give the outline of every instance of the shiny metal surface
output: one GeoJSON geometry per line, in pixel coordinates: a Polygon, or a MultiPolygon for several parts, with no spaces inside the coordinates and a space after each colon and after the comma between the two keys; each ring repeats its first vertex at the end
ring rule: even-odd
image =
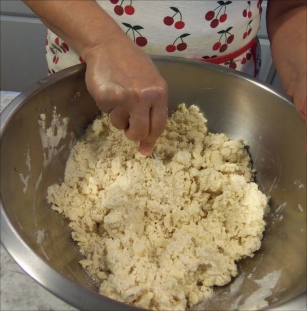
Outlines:
{"type": "MultiPolygon", "coordinates": [[[[258,281],[273,272],[281,272],[277,283],[265,298],[271,308],[284,304],[306,291],[306,160],[304,152],[304,122],[299,118],[289,100],[282,95],[265,85],[237,72],[217,66],[190,61],[164,58],[154,58],[156,64],[168,83],[170,91],[169,102],[170,112],[181,102],[199,105],[208,119],[209,130],[213,132],[223,132],[233,139],[244,139],[248,145],[257,173],[257,181],[262,191],[271,196],[271,211],[267,219],[267,227],[261,248],[253,258],[249,258],[239,263],[239,278],[242,282],[237,291],[233,291],[233,284],[215,290],[215,298],[200,305],[199,309],[221,310],[236,309],[236,302],[243,302],[259,289],[258,281]]],[[[66,220],[60,215],[52,211],[46,201],[46,190],[49,185],[62,180],[66,161],[70,151],[71,143],[82,134],[85,127],[98,113],[96,106],[86,89],[84,81],[85,65],[78,65],[41,80],[37,85],[18,96],[1,114],[1,241],[9,253],[25,271],[47,289],[70,304],[82,310],[132,310],[131,306],[125,305],[97,294],[96,286],[78,263],[81,258],[77,247],[72,240],[66,220]],[[70,117],[67,137],[60,142],[57,155],[47,167],[43,165],[43,151],[38,122],[40,114],[44,113],[50,125],[54,105],[62,117],[70,117]],[[29,176],[26,192],[21,177],[29,176]],[[30,170],[27,162],[27,156],[30,160],[30,170]]]]}

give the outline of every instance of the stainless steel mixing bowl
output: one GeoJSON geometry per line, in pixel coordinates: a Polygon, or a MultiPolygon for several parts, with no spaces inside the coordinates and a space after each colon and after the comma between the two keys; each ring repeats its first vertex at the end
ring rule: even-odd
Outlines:
{"type": "MultiPolygon", "coordinates": [[[[304,148],[304,123],[297,114],[289,99],[258,81],[232,70],[209,64],[171,58],[153,58],[169,85],[169,101],[170,111],[181,103],[199,105],[207,117],[210,132],[224,132],[233,139],[244,139],[248,145],[257,172],[257,181],[262,191],[271,196],[271,212],[267,219],[267,227],[261,248],[253,258],[247,258],[239,263],[239,275],[231,284],[221,288],[216,288],[214,298],[200,305],[197,309],[224,310],[251,307],[257,303],[259,308],[264,307],[266,302],[272,307],[282,304],[306,291],[306,168],[304,148]]],[[[37,85],[18,96],[1,114],[1,241],[9,253],[26,272],[48,290],[72,305],[83,310],[132,310],[133,308],[97,294],[96,286],[78,262],[81,258],[77,246],[72,240],[67,220],[52,210],[46,201],[47,186],[62,181],[65,166],[72,144],[82,133],[87,124],[92,121],[98,112],[94,102],[88,93],[84,82],[85,66],[78,65],[41,80],[37,85]],[[55,148],[43,148],[38,120],[41,114],[45,114],[48,128],[51,122],[54,106],[61,117],[70,117],[67,136],[61,139],[55,148]],[[44,163],[44,156],[51,161],[44,163]]]]}

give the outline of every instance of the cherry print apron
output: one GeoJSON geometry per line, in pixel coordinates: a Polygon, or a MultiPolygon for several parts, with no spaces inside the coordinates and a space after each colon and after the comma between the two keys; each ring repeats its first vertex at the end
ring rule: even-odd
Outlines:
{"type": "MultiPolygon", "coordinates": [[[[262,0],[249,0],[217,1],[199,0],[195,1],[173,0],[160,1],[142,0],[97,0],[98,4],[115,20],[126,34],[141,48],[147,53],[153,55],[164,55],[188,58],[218,64],[247,73],[253,76],[258,76],[261,62],[260,55],[260,46],[256,36],[260,23],[262,0]]],[[[49,30],[46,42],[46,52],[49,69],[49,74],[84,61],[64,42],[49,30]]]]}

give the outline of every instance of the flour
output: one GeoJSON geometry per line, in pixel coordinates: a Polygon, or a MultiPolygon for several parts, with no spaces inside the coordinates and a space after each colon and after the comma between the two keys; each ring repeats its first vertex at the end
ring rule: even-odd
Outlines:
{"type": "Polygon", "coordinates": [[[272,290],[276,285],[281,275],[281,270],[276,270],[266,275],[263,279],[257,280],[254,281],[259,285],[259,289],[257,290],[246,299],[243,304],[239,306],[239,310],[258,310],[262,309],[267,306],[268,306],[268,302],[264,299],[272,295],[272,290]]]}
{"type": "Polygon", "coordinates": [[[29,146],[27,151],[26,158],[26,162],[25,162],[27,167],[28,173],[28,174],[23,175],[25,174],[21,173],[20,172],[19,177],[22,183],[24,184],[23,193],[26,193],[28,187],[28,183],[30,178],[31,172],[31,166],[30,153],[29,146]]]}
{"type": "Polygon", "coordinates": [[[43,166],[45,167],[51,163],[52,159],[64,148],[59,145],[61,140],[65,138],[67,134],[67,129],[69,118],[61,118],[60,114],[56,114],[56,107],[54,107],[50,128],[46,128],[46,119],[47,119],[45,114],[40,114],[40,119],[38,120],[39,126],[39,131],[41,139],[43,150],[44,159],[43,166]]]}
{"type": "Polygon", "coordinates": [[[234,141],[221,134],[207,133],[206,120],[197,107],[180,105],[177,111],[168,120],[166,130],[156,143],[155,150],[156,160],[138,153],[138,143],[127,140],[123,132],[112,127],[108,116],[99,117],[90,125],[85,134],[72,150],[66,166],[64,182],[60,185],[54,185],[48,188],[48,200],[54,209],[69,219],[73,239],[77,242],[84,257],[80,263],[100,285],[99,293],[125,303],[154,310],[183,310],[196,304],[201,300],[212,296],[214,285],[223,286],[238,274],[236,262],[248,256],[252,257],[254,252],[260,248],[262,236],[265,226],[264,216],[267,211],[267,197],[259,191],[257,185],[253,182],[254,172],[251,167],[249,156],[242,141],[234,141]]]}

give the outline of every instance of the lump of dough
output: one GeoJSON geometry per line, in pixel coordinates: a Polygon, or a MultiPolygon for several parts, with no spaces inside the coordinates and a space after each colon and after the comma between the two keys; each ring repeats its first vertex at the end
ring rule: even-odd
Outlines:
{"type": "Polygon", "coordinates": [[[242,141],[231,140],[224,134],[207,133],[206,120],[197,107],[181,105],[168,120],[166,129],[157,142],[155,148],[156,160],[138,153],[138,144],[126,139],[124,132],[113,128],[107,115],[100,116],[88,128],[85,134],[72,150],[66,167],[64,182],[60,185],[54,185],[48,188],[48,200],[54,209],[69,219],[73,239],[77,242],[84,257],[80,263],[100,285],[99,293],[126,303],[153,310],[183,310],[212,295],[212,287],[226,285],[237,273],[236,261],[251,255],[260,248],[265,223],[264,218],[267,208],[267,199],[253,181],[254,172],[251,167],[250,158],[242,141]]]}

